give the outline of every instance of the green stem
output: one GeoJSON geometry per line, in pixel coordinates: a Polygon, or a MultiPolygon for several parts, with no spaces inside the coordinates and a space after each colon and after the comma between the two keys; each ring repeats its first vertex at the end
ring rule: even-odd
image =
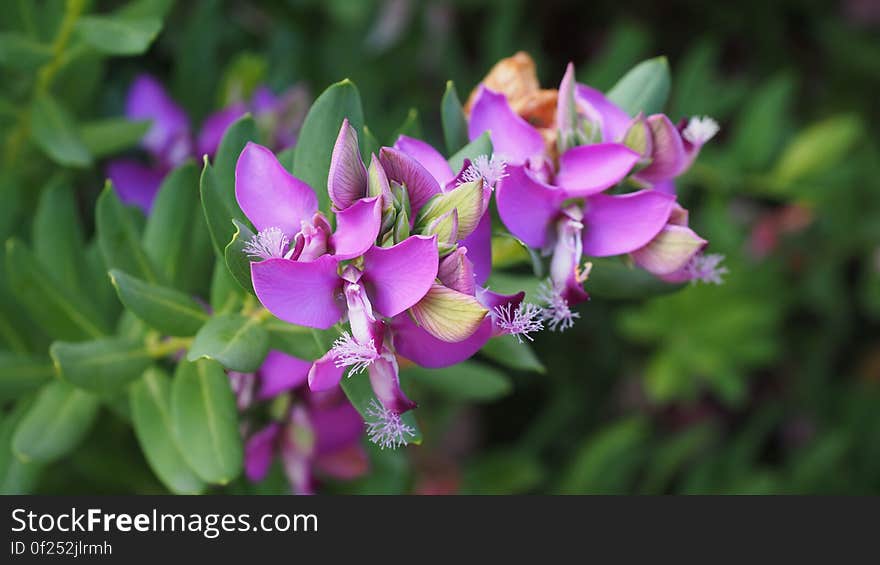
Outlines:
{"type": "Polygon", "coordinates": [[[157,358],[168,356],[182,349],[186,349],[193,343],[193,338],[189,337],[172,337],[160,342],[151,343],[147,343],[147,350],[152,357],[157,358]]]}

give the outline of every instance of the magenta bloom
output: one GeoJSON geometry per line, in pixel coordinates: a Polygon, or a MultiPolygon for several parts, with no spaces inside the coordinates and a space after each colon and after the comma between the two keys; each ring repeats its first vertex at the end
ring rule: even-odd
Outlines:
{"type": "Polygon", "coordinates": [[[239,392],[244,388],[241,384],[246,376],[257,389],[256,397],[261,400],[269,400],[279,395],[294,392],[292,396],[293,404],[282,421],[272,422],[248,438],[245,451],[245,473],[251,481],[260,481],[266,476],[274,458],[279,457],[292,489],[296,494],[312,494],[315,488],[315,475],[320,474],[342,480],[353,479],[365,473],[368,467],[368,457],[359,443],[365,429],[362,420],[340,389],[319,393],[310,392],[305,384],[311,363],[277,351],[271,351],[256,375],[230,375],[239,392]]]}

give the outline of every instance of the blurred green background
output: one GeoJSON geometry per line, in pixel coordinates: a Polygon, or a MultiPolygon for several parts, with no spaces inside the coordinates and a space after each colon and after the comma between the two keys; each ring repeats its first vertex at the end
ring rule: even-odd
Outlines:
{"type": "MultiPolygon", "coordinates": [[[[734,3],[656,1],[294,0],[266,2],[206,0],[174,3],[155,42],[145,54],[133,57],[78,56],[60,68],[52,87],[79,123],[122,114],[126,89],[137,74],[147,71],[161,79],[196,122],[227,103],[238,89],[266,83],[277,91],[301,83],[315,95],[331,83],[349,76],[361,91],[367,124],[384,144],[404,125],[440,146],[439,102],[448,79],[454,80],[463,98],[498,59],[525,49],[535,58],[543,85],[556,86],[568,61],[576,63],[579,80],[605,90],[639,60],[665,54],[672,69],[671,119],[703,113],[718,119],[722,129],[677,188],[694,226],[725,259],[730,272],[724,285],[690,286],[677,293],[636,301],[594,292],[573,331],[538,335],[533,348],[545,367],[539,371],[506,371],[514,386],[473,395],[442,386],[421,391],[419,416],[426,438],[422,447],[373,454],[373,473],[356,483],[327,485],[330,492],[627,493],[878,493],[880,486],[880,156],[874,125],[880,118],[880,4],[871,0],[744,0],[734,3]]],[[[34,208],[43,186],[60,175],[73,186],[87,227],[103,180],[102,160],[77,169],[60,167],[14,136],[39,76],[6,41],[0,46],[3,86],[0,101],[0,131],[4,140],[4,169],[0,221],[3,239],[16,234],[29,241],[34,208]]],[[[36,492],[160,492],[162,487],[151,475],[129,430],[107,413],[79,451],[30,483],[36,492]]],[[[51,42],[64,18],[63,0],[11,2],[0,14],[0,28],[51,42]]],[[[13,323],[0,337],[40,345],[41,341],[5,291],[2,306],[13,323]]],[[[122,2],[85,2],[89,11],[109,11],[122,2]]],[[[243,482],[227,489],[235,493],[253,489],[243,482]]],[[[280,488],[270,480],[260,491],[280,488]]]]}

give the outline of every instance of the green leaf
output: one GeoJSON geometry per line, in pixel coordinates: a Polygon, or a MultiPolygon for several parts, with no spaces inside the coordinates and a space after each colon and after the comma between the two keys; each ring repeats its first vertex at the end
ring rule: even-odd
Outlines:
{"type": "Polygon", "coordinates": [[[73,188],[61,180],[57,178],[49,182],[42,192],[34,220],[33,231],[34,253],[54,279],[75,293],[87,297],[92,294],[86,285],[86,275],[87,261],[85,253],[82,230],[76,205],[73,188]]]}
{"type": "Polygon", "coordinates": [[[512,385],[508,377],[503,373],[486,365],[466,361],[455,366],[437,369],[428,369],[416,366],[406,368],[401,372],[404,377],[434,390],[443,395],[451,398],[475,401],[491,401],[505,396],[511,392],[512,385]]]}
{"type": "Polygon", "coordinates": [[[152,362],[153,357],[142,342],[127,338],[113,337],[84,342],[54,342],[50,348],[50,354],[62,379],[78,387],[97,393],[111,393],[119,390],[131,381],[137,379],[152,362]]]}
{"type": "Polygon", "coordinates": [[[545,367],[525,341],[521,343],[512,335],[492,337],[480,351],[486,357],[506,367],[524,371],[532,371],[543,374],[547,371],[545,367]]]}
{"type": "Polygon", "coordinates": [[[132,121],[126,118],[112,117],[88,122],[80,125],[79,134],[85,146],[94,158],[110,156],[137,145],[143,138],[150,128],[150,121],[132,121]]]}
{"type": "Polygon", "coordinates": [[[751,170],[762,170],[770,164],[771,160],[778,149],[789,127],[790,111],[795,91],[795,82],[790,74],[783,73],[762,85],[749,97],[737,120],[731,145],[738,164],[751,170]]]}
{"type": "Polygon", "coordinates": [[[101,53],[112,55],[137,55],[145,52],[158,34],[162,26],[161,19],[153,17],[139,17],[112,15],[108,16],[93,16],[80,17],[76,25],[77,31],[84,41],[101,53]]]}
{"type": "Polygon", "coordinates": [[[259,368],[268,352],[269,338],[267,331],[261,326],[258,318],[250,318],[237,314],[221,314],[210,319],[198,332],[187,356],[188,360],[193,361],[203,358],[216,360],[228,369],[243,372],[253,372],[259,368]]]}
{"type": "Polygon", "coordinates": [[[49,359],[22,353],[16,353],[0,351],[0,401],[19,397],[25,393],[40,387],[55,376],[54,367],[49,359]]]}
{"type": "Polygon", "coordinates": [[[145,371],[142,378],[131,386],[130,397],[132,417],[134,430],[149,465],[163,483],[175,494],[200,494],[206,487],[202,481],[188,465],[175,436],[171,411],[171,381],[167,374],[156,368],[150,368],[145,371]]]}
{"type": "Polygon", "coordinates": [[[47,93],[40,93],[35,97],[30,114],[30,130],[35,143],[54,161],[62,166],[87,167],[92,163],[92,157],[82,139],[72,116],[47,93]]]}
{"type": "Polygon", "coordinates": [[[227,375],[217,362],[202,359],[194,363],[183,361],[179,364],[172,383],[171,400],[171,414],[175,436],[182,453],[188,464],[202,480],[211,483],[225,484],[236,478],[242,470],[243,454],[242,442],[238,427],[238,417],[235,398],[227,375]]]}
{"type": "Polygon", "coordinates": [[[453,171],[457,173],[462,167],[465,159],[472,160],[478,156],[483,155],[491,156],[493,149],[488,132],[484,132],[481,136],[467,144],[451,157],[447,160],[453,171]]]}
{"type": "Polygon", "coordinates": [[[8,240],[6,247],[6,265],[9,288],[34,321],[51,337],[74,340],[105,335],[108,329],[101,316],[93,307],[62,285],[58,284],[51,275],[42,268],[30,252],[18,240],[8,240]]]}
{"type": "Polygon", "coordinates": [[[639,63],[624,75],[607,93],[607,97],[631,116],[643,112],[647,115],[661,112],[669,95],[671,79],[668,62],[665,57],[657,57],[639,63]]]}
{"type": "Polygon", "coordinates": [[[175,336],[193,336],[209,318],[200,304],[186,294],[171,288],[148,283],[117,270],[110,270],[111,281],[117,292],[121,302],[140,319],[163,334],[175,336]]]}
{"type": "Polygon", "coordinates": [[[461,102],[454,84],[452,81],[447,81],[446,88],[441,103],[441,119],[447,154],[453,154],[459,150],[468,143],[468,134],[467,124],[461,102]]]}
{"type": "MultiPolygon", "coordinates": [[[[228,127],[222,138],[217,150],[213,163],[214,171],[217,177],[222,198],[228,209],[238,212],[227,217],[226,224],[230,218],[237,217],[244,219],[244,215],[240,212],[235,195],[235,170],[239,156],[247,143],[258,139],[257,127],[253,117],[248,114],[241,117],[228,127]]],[[[224,244],[229,241],[229,237],[220,241],[224,244]]]]}
{"type": "Polygon", "coordinates": [[[527,492],[535,488],[540,482],[544,475],[544,470],[535,455],[513,450],[506,450],[483,455],[468,464],[465,475],[462,494],[519,494],[527,492]]]}
{"type": "Polygon", "coordinates": [[[217,259],[213,271],[210,289],[210,304],[215,313],[223,313],[241,309],[245,296],[245,294],[238,282],[236,282],[226,265],[225,260],[217,259]]]}
{"type": "Polygon", "coordinates": [[[53,54],[51,46],[34,40],[26,35],[18,32],[0,32],[0,66],[22,70],[34,70],[51,60],[53,54]]]}
{"type": "Polygon", "coordinates": [[[307,360],[315,360],[322,356],[332,345],[333,340],[339,335],[334,328],[323,332],[310,328],[290,324],[271,316],[263,325],[269,333],[270,339],[270,349],[279,350],[299,358],[307,360]],[[326,338],[324,337],[321,333],[326,334],[326,338]]]}
{"type": "Polygon", "coordinates": [[[589,438],[574,454],[574,459],[562,478],[559,488],[560,493],[571,494],[612,494],[629,492],[630,484],[639,469],[639,465],[646,451],[645,446],[650,436],[650,428],[643,419],[626,419],[618,421],[589,438]]]}
{"type": "MultiPolygon", "coordinates": [[[[373,392],[369,377],[366,373],[343,377],[340,384],[349,400],[365,421],[373,421],[369,413],[373,403],[381,405],[373,392]]],[[[421,445],[423,436],[414,416],[414,411],[410,410],[402,415],[401,419],[403,423],[413,428],[415,434],[406,438],[408,444],[421,445]]]]}
{"type": "Polygon", "coordinates": [[[236,220],[233,220],[236,230],[232,239],[226,247],[224,252],[226,265],[237,283],[245,290],[253,294],[254,292],[252,283],[250,266],[251,260],[244,250],[245,245],[254,237],[254,232],[247,226],[236,220]]]}
{"type": "Polygon", "coordinates": [[[42,466],[37,463],[23,463],[14,453],[12,447],[12,440],[15,429],[22,418],[32,404],[32,398],[28,397],[17,402],[11,410],[3,416],[0,422],[0,495],[23,494],[29,494],[37,482],[42,466]]]}
{"type": "Polygon", "coordinates": [[[143,248],[147,255],[163,274],[166,280],[173,282],[174,287],[192,291],[199,285],[192,280],[195,270],[208,270],[213,260],[207,241],[199,242],[198,231],[206,229],[199,202],[199,171],[194,162],[188,162],[170,173],[161,184],[143,234],[143,248]]]}
{"type": "Polygon", "coordinates": [[[333,148],[344,118],[348,119],[357,132],[362,129],[364,121],[360,95],[355,85],[350,80],[346,79],[328,87],[316,100],[306,116],[299,134],[295,151],[293,174],[315,190],[319,200],[320,210],[328,211],[330,204],[326,188],[330,161],[333,148]]]}
{"type": "Polygon", "coordinates": [[[586,286],[590,294],[601,298],[622,300],[631,299],[640,299],[675,292],[683,288],[685,284],[671,284],[660,280],[643,270],[625,263],[621,260],[614,258],[594,258],[590,260],[593,264],[586,286]]]}
{"type": "Polygon", "coordinates": [[[96,206],[96,227],[98,240],[107,268],[121,270],[152,283],[164,282],[164,278],[150,259],[141,244],[139,234],[132,220],[132,216],[119,199],[109,182],[98,199],[96,206]]]}
{"type": "Polygon", "coordinates": [[[99,403],[98,398],[65,382],[56,381],[44,386],[33,403],[17,426],[13,436],[13,449],[18,457],[26,462],[50,463],[68,454],[78,446],[91,427],[98,413],[99,403]]]}
{"type": "Polygon", "coordinates": [[[422,130],[419,118],[418,109],[412,108],[408,112],[406,118],[399,128],[394,132],[393,139],[395,140],[402,135],[415,138],[422,138],[422,130]]]}
{"type": "Polygon", "coordinates": [[[849,155],[852,147],[861,136],[864,126],[859,116],[846,114],[835,116],[814,124],[799,133],[797,137],[787,146],[774,171],[774,175],[781,183],[792,183],[809,176],[822,173],[831,169],[849,155]]]}

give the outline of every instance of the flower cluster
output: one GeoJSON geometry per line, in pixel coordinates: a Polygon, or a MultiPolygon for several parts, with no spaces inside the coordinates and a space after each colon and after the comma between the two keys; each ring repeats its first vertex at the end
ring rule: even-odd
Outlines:
{"type": "Polygon", "coordinates": [[[456,172],[444,156],[424,141],[401,135],[394,144],[363,160],[356,130],[344,119],[334,145],[327,182],[332,217],[319,210],[315,189],[289,173],[268,148],[250,142],[243,150],[236,166],[235,191],[239,206],[258,232],[244,249],[250,257],[253,288],[262,305],[282,321],[323,330],[336,326],[340,337],[308,369],[307,384],[313,393],[337,390],[342,377],[367,372],[376,399],[366,412],[369,439],[383,448],[405,445],[414,432],[400,417],[417,405],[400,389],[399,358],[430,368],[452,366],[475,354],[492,335],[511,334],[522,343],[541,329],[565,330],[580,316],[573,308],[588,297],[583,285],[592,269],[588,258],[628,255],[635,264],[666,281],[721,281],[720,256],[701,256],[707,243],[688,227],[687,211],[677,204],[672,181],[691,165],[701,147],[718,129],[710,118],[695,118],[675,126],[665,115],[629,116],[596,90],[575,83],[573,66],[568,67],[558,90],[540,90],[531,58],[522,53],[499,63],[473,93],[465,109],[470,140],[489,134],[493,153],[471,156],[456,172]],[[549,256],[549,277],[539,293],[542,305],[524,303],[525,292],[505,296],[485,288],[491,270],[492,200],[505,227],[523,243],[549,256]]]}

